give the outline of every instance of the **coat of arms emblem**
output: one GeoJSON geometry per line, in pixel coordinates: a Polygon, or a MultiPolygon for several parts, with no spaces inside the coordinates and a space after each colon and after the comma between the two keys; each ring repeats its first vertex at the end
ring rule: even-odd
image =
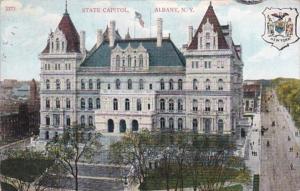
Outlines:
{"type": "Polygon", "coordinates": [[[297,22],[298,12],[296,8],[267,8],[263,11],[263,15],[265,16],[265,31],[262,37],[265,41],[271,44],[278,49],[281,50],[286,47],[290,44],[296,42],[299,38],[297,35],[297,22]]]}

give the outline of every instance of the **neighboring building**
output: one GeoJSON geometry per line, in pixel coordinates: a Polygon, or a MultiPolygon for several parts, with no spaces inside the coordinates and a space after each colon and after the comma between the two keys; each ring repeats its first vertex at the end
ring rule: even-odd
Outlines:
{"type": "Polygon", "coordinates": [[[202,133],[234,133],[242,112],[242,96],[243,64],[241,58],[241,46],[234,45],[231,34],[231,25],[220,25],[212,6],[210,4],[195,34],[193,34],[193,27],[189,27],[189,42],[181,52],[169,38],[163,37],[163,19],[157,19],[157,38],[131,38],[128,32],[124,40],[116,30],[115,21],[111,21],[109,26],[105,31],[97,30],[97,42],[91,50],[87,51],[85,47],[85,32],[82,31],[78,34],[67,10],[64,14],[56,30],[50,33],[46,47],[39,56],[41,63],[41,114],[40,139],[49,139],[62,132],[65,127],[76,123],[86,126],[95,126],[97,130],[105,134],[117,135],[129,131],[138,131],[142,129],[157,130],[171,130],[175,131],[192,130],[202,133]]]}
{"type": "Polygon", "coordinates": [[[243,87],[243,104],[244,112],[245,114],[249,113],[253,113],[259,111],[259,103],[261,89],[261,85],[257,83],[255,84],[249,84],[251,85],[244,84],[243,87]]]}

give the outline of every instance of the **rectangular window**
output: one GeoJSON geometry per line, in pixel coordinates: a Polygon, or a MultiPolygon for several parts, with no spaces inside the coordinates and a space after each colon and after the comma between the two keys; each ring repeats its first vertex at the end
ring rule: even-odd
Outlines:
{"type": "Polygon", "coordinates": [[[149,89],[152,90],[152,84],[149,84],[149,89]]]}

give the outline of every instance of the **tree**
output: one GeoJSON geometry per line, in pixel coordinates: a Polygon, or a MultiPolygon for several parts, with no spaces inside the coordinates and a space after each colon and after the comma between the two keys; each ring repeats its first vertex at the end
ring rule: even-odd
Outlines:
{"type": "Polygon", "coordinates": [[[65,129],[62,135],[56,137],[51,141],[47,144],[46,149],[48,155],[54,158],[56,164],[57,164],[73,177],[75,190],[78,191],[78,174],[79,172],[78,167],[78,163],[81,161],[92,162],[94,155],[100,148],[100,138],[101,134],[96,132],[93,127],[86,127],[76,124],[71,127],[65,129]]]}
{"type": "Polygon", "coordinates": [[[54,163],[54,160],[48,157],[44,153],[28,150],[10,150],[7,154],[7,158],[1,162],[0,168],[0,172],[3,176],[1,182],[3,182],[5,187],[13,188],[19,191],[29,191],[27,190],[43,191],[47,189],[42,183],[42,180],[48,175],[49,169],[51,169],[54,163]]]}

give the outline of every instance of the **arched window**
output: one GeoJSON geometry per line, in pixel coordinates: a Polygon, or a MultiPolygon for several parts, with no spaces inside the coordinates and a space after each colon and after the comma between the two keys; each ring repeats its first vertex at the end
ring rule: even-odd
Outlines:
{"type": "Polygon", "coordinates": [[[98,90],[101,89],[101,83],[100,79],[97,79],[97,88],[98,90]]]}
{"type": "Polygon", "coordinates": [[[93,126],[93,118],[94,117],[90,116],[88,118],[88,124],[90,127],[93,126]]]}
{"type": "Polygon", "coordinates": [[[172,112],[174,111],[174,101],[175,100],[171,99],[169,101],[169,111],[172,112]]]}
{"type": "Polygon", "coordinates": [[[81,79],[81,89],[84,90],[85,88],[85,84],[84,79],[81,79]]]}
{"type": "Polygon", "coordinates": [[[116,89],[120,89],[121,83],[119,79],[116,79],[116,89]]]}
{"type": "Polygon", "coordinates": [[[141,99],[137,99],[137,111],[141,111],[142,110],[142,106],[141,99]]]}
{"type": "Polygon", "coordinates": [[[80,103],[81,101],[81,109],[85,109],[85,99],[83,98],[82,97],[80,103]]]}
{"type": "Polygon", "coordinates": [[[210,80],[208,79],[206,79],[205,84],[206,90],[210,90],[211,89],[210,84],[210,80]]]}
{"type": "Polygon", "coordinates": [[[224,104],[223,100],[218,100],[218,111],[223,112],[224,110],[224,104]]]}
{"type": "Polygon", "coordinates": [[[164,118],[160,118],[160,128],[163,129],[165,128],[165,119],[164,118]]]}
{"type": "Polygon", "coordinates": [[[99,109],[100,109],[101,105],[100,104],[100,98],[97,98],[96,101],[96,108],[99,109]]]}
{"type": "Polygon", "coordinates": [[[183,83],[182,79],[179,79],[178,82],[178,90],[182,90],[183,88],[183,83]]]}
{"type": "Polygon", "coordinates": [[[183,122],[182,118],[179,118],[178,121],[178,129],[179,131],[183,129],[183,122]]]}
{"type": "Polygon", "coordinates": [[[85,116],[83,115],[81,115],[80,119],[80,123],[83,128],[85,125],[85,116]]]}
{"type": "Polygon", "coordinates": [[[46,126],[49,126],[50,124],[50,117],[47,115],[45,118],[46,126]]]}
{"type": "Polygon", "coordinates": [[[116,67],[119,68],[120,66],[120,56],[118,54],[116,57],[116,67]]]}
{"type": "Polygon", "coordinates": [[[130,102],[128,98],[126,98],[125,101],[125,110],[128,111],[130,110],[130,102]]]}
{"type": "Polygon", "coordinates": [[[218,132],[219,134],[223,134],[224,128],[224,123],[222,119],[219,119],[218,122],[218,132]]]}
{"type": "Polygon", "coordinates": [[[70,104],[71,106],[70,102],[70,99],[68,97],[66,100],[66,109],[70,109],[70,104]]]}
{"type": "Polygon", "coordinates": [[[205,111],[210,111],[210,100],[206,99],[208,100],[205,100],[205,111]]]}
{"type": "Polygon", "coordinates": [[[49,109],[50,107],[50,99],[48,98],[46,98],[46,102],[45,106],[46,104],[46,109],[49,109]]]}
{"type": "Polygon", "coordinates": [[[109,119],[108,122],[108,132],[114,132],[114,121],[111,119],[109,119]]]}
{"type": "Polygon", "coordinates": [[[137,63],[136,56],[134,56],[134,69],[137,65],[137,63]]]}
{"type": "Polygon", "coordinates": [[[118,101],[115,97],[115,99],[113,99],[113,110],[118,110],[118,101]]]}
{"type": "Polygon", "coordinates": [[[143,55],[141,53],[139,56],[139,67],[142,68],[143,66],[143,55]]]}
{"type": "Polygon", "coordinates": [[[89,98],[88,101],[88,109],[91,109],[89,110],[93,109],[93,102],[92,98],[89,98]]]}
{"type": "Polygon", "coordinates": [[[48,140],[49,138],[49,132],[47,130],[45,133],[45,139],[48,140]]]}
{"type": "Polygon", "coordinates": [[[193,79],[193,90],[197,90],[198,88],[198,83],[197,79],[193,79]]]}
{"type": "Polygon", "coordinates": [[[160,110],[163,111],[165,110],[165,100],[164,99],[160,99],[160,110]]]}
{"type": "Polygon", "coordinates": [[[122,133],[126,132],[126,121],[122,119],[121,121],[120,119],[120,125],[119,129],[120,133],[122,133]]]}
{"type": "Polygon", "coordinates": [[[127,58],[128,60],[128,67],[131,68],[131,56],[129,54],[127,58]]]}
{"type": "Polygon", "coordinates": [[[222,79],[219,79],[218,82],[218,90],[223,90],[223,86],[224,84],[222,79]]]}
{"type": "Polygon", "coordinates": [[[50,80],[47,79],[46,82],[46,89],[49,90],[50,88],[50,80]]]}
{"type": "Polygon", "coordinates": [[[178,110],[179,112],[183,111],[183,101],[180,99],[178,99],[178,110]]]}
{"type": "Polygon", "coordinates": [[[144,84],[143,79],[140,79],[139,82],[139,88],[140,90],[144,89],[144,84]]]}
{"type": "Polygon", "coordinates": [[[128,89],[130,89],[131,91],[132,87],[132,80],[130,79],[129,78],[127,83],[128,89]]]}
{"type": "Polygon", "coordinates": [[[67,115],[66,118],[66,125],[68,128],[71,124],[71,120],[69,115],[67,115]]]}
{"type": "Polygon", "coordinates": [[[196,132],[198,131],[198,120],[197,119],[193,119],[193,123],[192,121],[193,125],[192,123],[193,129],[193,131],[196,132]]]}
{"type": "Polygon", "coordinates": [[[198,101],[195,99],[194,98],[192,103],[193,111],[198,111],[198,101]]]}
{"type": "Polygon", "coordinates": [[[71,89],[71,83],[69,79],[67,79],[66,82],[66,89],[69,90],[71,89]]]}
{"type": "Polygon", "coordinates": [[[138,131],[139,125],[137,120],[133,120],[132,123],[132,131],[134,132],[138,131]]]}
{"type": "Polygon", "coordinates": [[[60,102],[59,98],[56,98],[56,108],[60,108],[60,102]]]}
{"type": "Polygon", "coordinates": [[[174,85],[172,84],[174,84],[173,79],[170,79],[169,82],[169,89],[172,90],[174,89],[174,85]]]}
{"type": "Polygon", "coordinates": [[[56,38],[56,51],[59,51],[59,40],[60,39],[56,38]]]}
{"type": "Polygon", "coordinates": [[[60,86],[61,88],[60,84],[60,80],[58,78],[56,81],[56,89],[59,90],[60,90],[60,86]]]}
{"type": "Polygon", "coordinates": [[[89,89],[93,89],[93,83],[92,79],[89,79],[89,89]]]}
{"type": "Polygon", "coordinates": [[[174,119],[173,118],[169,118],[169,129],[173,129],[172,130],[174,129],[174,119]]]}
{"type": "Polygon", "coordinates": [[[162,78],[160,81],[160,89],[163,90],[165,89],[164,84],[164,80],[162,78]]]}

